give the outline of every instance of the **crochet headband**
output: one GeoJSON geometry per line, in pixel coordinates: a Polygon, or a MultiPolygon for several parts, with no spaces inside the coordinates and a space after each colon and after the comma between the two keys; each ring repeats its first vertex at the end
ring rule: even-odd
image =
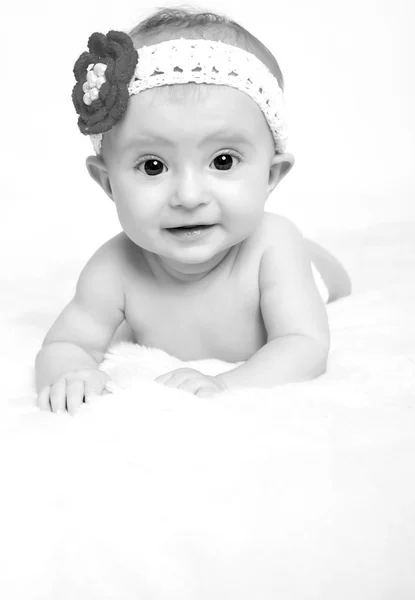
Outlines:
{"type": "Polygon", "coordinates": [[[74,72],[77,82],[73,88],[72,97],[75,108],[79,115],[78,125],[81,132],[91,137],[97,155],[101,152],[102,134],[110,130],[122,117],[127,109],[129,97],[156,86],[183,84],[191,82],[231,86],[249,95],[258,105],[264,114],[273,136],[277,152],[284,152],[287,139],[283,93],[276,78],[265,65],[253,54],[237,47],[222,42],[202,39],[174,39],[143,47],[136,51],[130,37],[123,32],[111,31],[106,35],[94,32],[88,40],[89,52],[84,52],[75,63],[74,72]]]}

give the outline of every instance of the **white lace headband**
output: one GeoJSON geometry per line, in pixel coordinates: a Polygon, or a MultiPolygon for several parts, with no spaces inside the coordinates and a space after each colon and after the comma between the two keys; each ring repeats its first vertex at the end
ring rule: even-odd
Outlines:
{"type": "Polygon", "coordinates": [[[274,139],[276,151],[283,152],[286,146],[287,138],[283,93],[276,78],[254,54],[223,42],[200,39],[173,39],[135,50],[130,37],[123,33],[111,31],[106,36],[98,33],[92,34],[88,45],[91,53],[82,53],[75,65],[74,72],[78,82],[74,87],[73,100],[79,116],[78,125],[83,133],[90,135],[96,154],[100,154],[103,133],[108,130],[119,120],[126,110],[129,96],[157,86],[180,84],[192,82],[231,86],[249,95],[258,105],[266,118],[274,139]]]}

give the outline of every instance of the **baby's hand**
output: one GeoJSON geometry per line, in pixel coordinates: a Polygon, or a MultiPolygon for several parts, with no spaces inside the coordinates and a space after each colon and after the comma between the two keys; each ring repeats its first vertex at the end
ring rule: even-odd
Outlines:
{"type": "Polygon", "coordinates": [[[109,379],[107,374],[97,369],[82,369],[67,373],[61,377],[52,385],[46,386],[39,392],[37,400],[40,409],[57,413],[66,409],[72,415],[77,411],[82,404],[85,398],[91,395],[98,395],[102,394],[109,379]]]}
{"type": "Polygon", "coordinates": [[[199,397],[209,397],[219,392],[228,391],[224,384],[214,377],[200,373],[199,371],[189,368],[180,368],[164,374],[155,379],[156,382],[166,385],[167,387],[179,389],[187,391],[199,397]]]}

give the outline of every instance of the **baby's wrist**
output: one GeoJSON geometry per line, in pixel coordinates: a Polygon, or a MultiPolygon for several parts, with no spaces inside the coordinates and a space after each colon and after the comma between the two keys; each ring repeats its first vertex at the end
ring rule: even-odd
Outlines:
{"type": "Polygon", "coordinates": [[[230,387],[229,382],[226,377],[226,371],[225,373],[221,373],[214,376],[214,379],[217,384],[225,391],[229,391],[230,387]]]}

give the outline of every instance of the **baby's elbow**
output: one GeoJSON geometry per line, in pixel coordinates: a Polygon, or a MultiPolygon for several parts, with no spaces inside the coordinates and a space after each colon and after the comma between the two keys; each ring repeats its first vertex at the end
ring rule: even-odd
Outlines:
{"type": "Polygon", "coordinates": [[[316,378],[320,376],[325,374],[327,370],[329,353],[330,347],[330,341],[331,340],[327,339],[322,340],[315,340],[315,345],[313,355],[314,355],[313,368],[313,378],[316,378]]]}
{"type": "Polygon", "coordinates": [[[316,371],[315,378],[319,377],[325,374],[327,371],[328,360],[327,357],[326,358],[320,361],[317,366],[316,371]]]}

